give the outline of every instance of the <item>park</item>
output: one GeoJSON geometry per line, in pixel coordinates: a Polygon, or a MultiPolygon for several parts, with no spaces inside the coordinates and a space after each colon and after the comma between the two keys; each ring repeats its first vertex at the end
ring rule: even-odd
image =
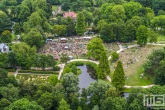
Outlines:
{"type": "Polygon", "coordinates": [[[0,110],[137,110],[160,109],[165,108],[165,106],[156,106],[153,104],[148,105],[147,101],[143,100],[145,95],[148,98],[153,99],[152,95],[159,95],[165,93],[165,76],[164,74],[165,68],[165,1],[163,0],[0,0],[0,110]]]}

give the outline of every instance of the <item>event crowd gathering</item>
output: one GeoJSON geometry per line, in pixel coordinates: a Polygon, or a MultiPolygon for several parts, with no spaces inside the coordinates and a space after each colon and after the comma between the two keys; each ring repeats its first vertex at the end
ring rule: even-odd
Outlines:
{"type": "Polygon", "coordinates": [[[66,38],[52,39],[54,40],[50,39],[47,39],[46,43],[47,43],[42,49],[40,52],[40,53],[47,54],[51,54],[54,58],[54,59],[58,60],[62,54],[67,54],[69,58],[78,58],[82,57],[81,58],[86,56],[87,50],[87,46],[86,46],[88,42],[91,38],[92,37],[73,37],[71,38],[66,38]]]}

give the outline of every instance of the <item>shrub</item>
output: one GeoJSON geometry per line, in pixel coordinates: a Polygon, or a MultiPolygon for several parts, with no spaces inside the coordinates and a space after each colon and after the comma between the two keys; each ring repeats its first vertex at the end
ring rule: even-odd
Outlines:
{"type": "Polygon", "coordinates": [[[54,66],[53,69],[53,71],[60,71],[60,67],[58,66],[54,66]]]}
{"type": "Polygon", "coordinates": [[[34,74],[32,73],[41,74],[58,74],[58,72],[54,71],[49,71],[35,70],[19,70],[18,73],[30,73],[34,74]]]}
{"type": "Polygon", "coordinates": [[[112,62],[117,61],[119,58],[119,54],[116,52],[114,52],[110,55],[112,56],[111,59],[112,62]]]}

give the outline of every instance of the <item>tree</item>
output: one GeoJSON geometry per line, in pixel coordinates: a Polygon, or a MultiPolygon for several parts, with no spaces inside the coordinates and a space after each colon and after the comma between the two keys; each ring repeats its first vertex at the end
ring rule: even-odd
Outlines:
{"type": "Polygon", "coordinates": [[[73,19],[70,17],[68,17],[67,20],[67,28],[66,26],[67,35],[71,36],[74,35],[75,35],[75,25],[73,19]]]}
{"type": "Polygon", "coordinates": [[[10,31],[6,30],[1,34],[0,41],[3,43],[10,43],[12,39],[12,35],[11,35],[10,31]]]}
{"type": "Polygon", "coordinates": [[[76,29],[76,33],[79,35],[83,35],[85,30],[85,18],[82,12],[80,12],[77,14],[76,23],[76,28],[75,26],[76,29]]]}
{"type": "Polygon", "coordinates": [[[12,103],[7,107],[6,106],[5,110],[25,110],[29,109],[30,110],[30,109],[37,110],[45,110],[35,102],[34,101],[30,102],[29,101],[29,100],[25,98],[21,98],[23,99],[20,99],[12,103]]]}
{"type": "Polygon", "coordinates": [[[100,110],[127,110],[127,104],[126,99],[122,97],[121,99],[121,97],[117,97],[113,98],[111,97],[106,98],[103,102],[102,107],[102,109],[100,110]]]}
{"type": "Polygon", "coordinates": [[[58,81],[58,77],[55,75],[50,75],[49,78],[50,85],[51,83],[54,87],[58,81]]]}
{"type": "Polygon", "coordinates": [[[125,84],[125,74],[123,68],[122,63],[123,62],[119,61],[117,62],[117,66],[114,72],[112,81],[112,85],[118,89],[121,89],[125,84]]]}
{"type": "Polygon", "coordinates": [[[40,47],[43,46],[44,42],[44,39],[40,32],[35,28],[32,28],[28,34],[23,38],[26,43],[32,47],[34,46],[38,47],[36,48],[38,49],[42,48],[40,47]]]}
{"type": "Polygon", "coordinates": [[[15,23],[13,29],[15,34],[20,34],[21,30],[20,24],[19,23],[15,23]]]}
{"type": "Polygon", "coordinates": [[[46,92],[44,93],[39,97],[37,101],[39,105],[43,107],[44,109],[45,110],[50,110],[53,105],[53,97],[52,93],[46,92]],[[45,99],[46,99],[46,100],[45,101],[45,99]]]}
{"type": "Polygon", "coordinates": [[[74,65],[71,67],[71,71],[75,74],[77,74],[77,69],[76,65],[74,65]]]}
{"type": "Polygon", "coordinates": [[[111,12],[112,10],[112,16],[114,17],[114,21],[112,22],[120,23],[124,21],[125,19],[125,10],[123,6],[121,5],[116,5],[112,8],[111,12]]]}
{"type": "Polygon", "coordinates": [[[0,56],[0,68],[6,68],[8,65],[9,60],[8,59],[8,54],[6,53],[1,53],[0,56]]]}
{"type": "Polygon", "coordinates": [[[33,12],[30,17],[29,17],[27,22],[24,22],[23,26],[24,30],[24,31],[28,32],[31,28],[35,28],[33,27],[40,25],[38,26],[42,26],[43,20],[39,14],[38,12],[33,12]]]}
{"type": "Polygon", "coordinates": [[[139,44],[141,46],[145,46],[147,42],[148,36],[148,31],[146,26],[142,25],[140,25],[137,30],[136,36],[137,38],[137,44],[139,44]]]}
{"type": "Polygon", "coordinates": [[[68,105],[67,103],[63,98],[59,103],[59,105],[58,110],[71,110],[70,107],[69,103],[68,105]]]}
{"type": "Polygon", "coordinates": [[[132,18],[133,16],[137,16],[140,10],[141,8],[142,10],[142,5],[140,3],[136,2],[128,2],[124,4],[125,11],[127,20],[132,18]]]}
{"type": "Polygon", "coordinates": [[[91,26],[89,25],[91,24],[93,20],[93,16],[92,13],[87,11],[88,10],[83,10],[83,14],[85,18],[85,22],[87,23],[87,26],[91,26]]]}
{"type": "Polygon", "coordinates": [[[0,69],[0,79],[1,77],[0,83],[0,87],[5,86],[8,84],[6,83],[8,79],[7,80],[8,77],[7,76],[8,72],[5,70],[1,68],[0,69]]]}
{"type": "Polygon", "coordinates": [[[30,57],[34,55],[36,52],[36,48],[34,47],[31,48],[30,46],[23,42],[19,42],[21,43],[17,43],[12,46],[12,50],[14,54],[15,52],[16,58],[16,62],[19,64],[16,66],[21,66],[26,68],[30,68],[31,62],[31,58],[30,57]]]}
{"type": "Polygon", "coordinates": [[[10,19],[6,14],[6,13],[0,10],[0,17],[1,15],[0,24],[1,24],[0,27],[0,33],[4,31],[5,30],[11,30],[12,23],[10,19]]]}
{"type": "Polygon", "coordinates": [[[53,31],[55,35],[56,34],[59,36],[66,36],[66,29],[67,29],[66,25],[56,25],[53,27],[53,31]]]}
{"type": "Polygon", "coordinates": [[[57,83],[53,89],[53,95],[54,99],[53,97],[54,101],[54,105],[57,106],[59,106],[59,102],[63,99],[67,100],[65,99],[68,99],[66,97],[66,93],[64,88],[62,84],[63,83],[57,83]]]}
{"type": "Polygon", "coordinates": [[[161,66],[160,63],[164,58],[165,57],[165,53],[164,49],[160,49],[162,50],[156,50],[151,53],[147,58],[147,60],[145,64],[144,65],[144,72],[147,74],[155,75],[156,74],[155,71],[157,68],[161,66]]]}
{"type": "Polygon", "coordinates": [[[89,102],[91,109],[94,105],[98,105],[100,107],[102,103],[103,99],[104,101],[106,97],[106,93],[105,95],[106,91],[112,86],[110,84],[102,80],[98,80],[97,82],[91,83],[87,90],[88,90],[88,96],[91,96],[89,98],[89,102]]]}
{"type": "Polygon", "coordinates": [[[99,73],[98,78],[103,79],[108,75],[110,74],[110,69],[108,61],[108,58],[105,51],[103,51],[100,56],[99,65],[98,64],[99,69],[99,73]]]}
{"type": "Polygon", "coordinates": [[[117,52],[113,52],[111,55],[111,59],[112,63],[113,61],[117,61],[119,58],[119,54],[117,52]]]}
{"type": "Polygon", "coordinates": [[[4,110],[5,107],[7,107],[12,103],[10,101],[5,98],[1,98],[0,101],[0,109],[4,110]]]}
{"type": "Polygon", "coordinates": [[[71,102],[72,96],[77,94],[78,90],[79,92],[79,87],[78,86],[79,80],[77,76],[75,74],[71,73],[67,73],[63,75],[62,79],[62,83],[67,94],[68,101],[71,102]]]}
{"type": "MultiPolygon", "coordinates": [[[[11,102],[13,102],[19,99],[19,95],[20,89],[17,87],[15,87],[11,84],[9,84],[5,87],[6,86],[0,87],[0,96],[3,98],[5,98],[11,102]]],[[[6,81],[6,83],[7,83],[7,82],[6,81]]]]}
{"type": "Polygon", "coordinates": [[[91,57],[95,59],[95,60],[99,60],[100,58],[100,54],[103,53],[101,52],[105,50],[103,44],[102,40],[101,39],[96,37],[97,38],[92,38],[87,45],[87,51],[88,49],[87,56],[90,58],[91,57]]]}
{"type": "Polygon", "coordinates": [[[155,33],[154,31],[150,31],[149,34],[149,42],[152,43],[156,43],[157,41],[157,37],[158,39],[159,34],[155,33]]]}
{"type": "Polygon", "coordinates": [[[25,22],[30,15],[31,13],[29,7],[27,5],[23,5],[23,3],[20,8],[20,11],[18,17],[20,22],[23,22],[21,23],[25,22]]]}

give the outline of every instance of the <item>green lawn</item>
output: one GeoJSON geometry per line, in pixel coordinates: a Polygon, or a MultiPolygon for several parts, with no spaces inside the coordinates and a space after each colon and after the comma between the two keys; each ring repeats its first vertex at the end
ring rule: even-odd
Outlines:
{"type": "Polygon", "coordinates": [[[12,41],[14,41],[16,36],[14,35],[16,34],[12,34],[12,41]]]}
{"type": "Polygon", "coordinates": [[[165,35],[160,35],[157,40],[158,42],[161,41],[165,41],[165,35]]]}
{"type": "Polygon", "coordinates": [[[53,5],[52,7],[52,11],[56,10],[60,7],[57,5],[53,5]]]}
{"type": "MultiPolygon", "coordinates": [[[[147,45],[143,47],[136,47],[129,49],[122,51],[124,52],[119,53],[120,57],[119,56],[119,60],[123,62],[123,66],[127,80],[126,78],[126,85],[133,86],[143,86],[151,84],[153,84],[153,76],[143,76],[143,78],[140,74],[144,73],[143,70],[143,65],[146,61],[146,58],[151,54],[153,50],[161,49],[164,47],[162,46],[155,46],[151,45],[147,45]]],[[[111,71],[110,77],[112,78],[114,70],[115,70],[117,63],[112,63],[111,65],[110,63],[111,71]]]]}
{"type": "Polygon", "coordinates": [[[143,86],[153,84],[154,80],[153,82],[154,79],[153,76],[148,76],[144,75],[142,78],[141,73],[145,73],[143,71],[143,69],[144,71],[143,66],[140,66],[138,69],[138,71],[136,73],[132,74],[126,78],[126,85],[133,86],[143,86]]]}

